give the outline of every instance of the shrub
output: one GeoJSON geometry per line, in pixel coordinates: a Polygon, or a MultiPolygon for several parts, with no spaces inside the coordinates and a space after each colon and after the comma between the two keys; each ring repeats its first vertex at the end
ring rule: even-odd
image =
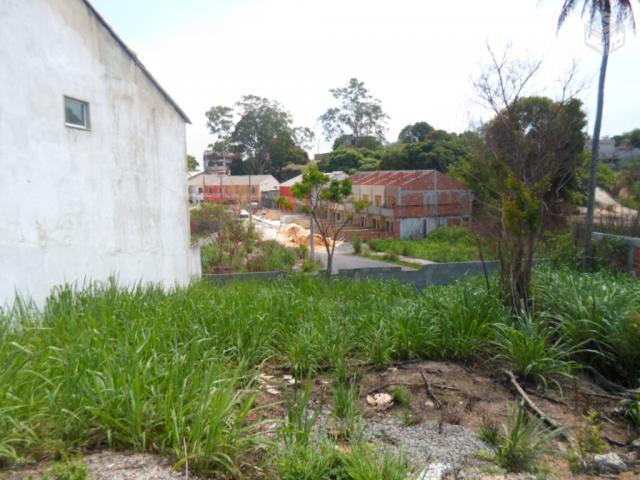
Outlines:
{"type": "Polygon", "coordinates": [[[362,251],[362,244],[361,239],[359,234],[356,234],[353,244],[354,253],[359,255],[362,251]]]}
{"type": "Polygon", "coordinates": [[[460,227],[442,227],[436,229],[429,234],[426,239],[418,240],[376,239],[369,240],[367,243],[371,250],[397,256],[401,255],[440,262],[450,262],[474,260],[478,258],[478,249],[476,241],[473,235],[468,229],[460,227]]]}
{"type": "Polygon", "coordinates": [[[303,244],[299,244],[295,249],[296,255],[300,260],[306,260],[309,256],[309,247],[303,244]]]}
{"type": "Polygon", "coordinates": [[[302,271],[306,273],[310,273],[319,270],[320,267],[319,267],[318,263],[311,260],[304,260],[302,264],[302,271]]]}
{"type": "Polygon", "coordinates": [[[294,250],[286,247],[275,240],[267,240],[258,243],[259,252],[247,262],[247,270],[252,272],[273,271],[283,270],[288,271],[292,269],[296,262],[296,254],[294,250]]]}

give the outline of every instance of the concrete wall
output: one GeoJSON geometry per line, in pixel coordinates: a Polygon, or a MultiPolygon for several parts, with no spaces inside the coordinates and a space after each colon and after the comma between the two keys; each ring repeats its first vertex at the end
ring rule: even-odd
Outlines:
{"type": "Polygon", "coordinates": [[[191,260],[187,198],[185,121],[89,10],[81,0],[1,0],[0,5],[0,225],[0,305],[12,302],[15,290],[41,304],[53,286],[65,282],[103,280],[114,274],[124,285],[139,280],[159,282],[167,286],[189,281],[195,262],[191,260]],[[63,100],[64,95],[90,102],[91,131],[65,127],[63,100]]]}
{"type": "MultiPolygon", "coordinates": [[[[401,267],[364,268],[358,269],[341,270],[333,278],[349,278],[357,281],[370,280],[389,281],[394,280],[402,284],[409,285],[422,289],[432,286],[449,284],[467,278],[485,274],[482,262],[476,261],[472,262],[460,262],[425,265],[422,269],[413,271],[403,271],[401,267]]],[[[211,275],[203,275],[203,279],[218,283],[227,283],[231,281],[254,280],[270,280],[284,278],[290,274],[282,272],[261,272],[255,273],[211,275]]],[[[488,275],[495,273],[499,267],[499,261],[490,261],[485,263],[488,275]]]]}
{"type": "Polygon", "coordinates": [[[591,237],[595,240],[599,240],[607,237],[616,238],[625,241],[629,247],[628,256],[628,264],[627,271],[636,276],[640,277],[640,238],[623,236],[594,232],[591,237]]]}

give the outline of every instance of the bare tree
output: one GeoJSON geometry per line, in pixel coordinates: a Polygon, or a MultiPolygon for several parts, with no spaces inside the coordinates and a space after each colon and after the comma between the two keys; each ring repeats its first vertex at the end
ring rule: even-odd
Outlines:
{"type": "Polygon", "coordinates": [[[529,306],[529,292],[534,254],[542,233],[546,218],[556,210],[558,202],[564,190],[573,179],[584,145],[585,137],[583,131],[586,121],[581,102],[575,98],[575,64],[570,70],[561,86],[561,93],[558,99],[530,95],[532,82],[541,67],[541,61],[513,59],[508,48],[502,56],[498,56],[489,48],[490,61],[474,84],[481,102],[493,112],[494,118],[482,126],[476,138],[473,160],[458,172],[474,190],[487,216],[495,224],[497,251],[501,264],[501,287],[506,300],[518,311],[529,306]]]}
{"type": "MultiPolygon", "coordinates": [[[[350,179],[338,180],[333,180],[327,175],[321,172],[316,165],[312,165],[304,172],[302,181],[291,188],[294,197],[308,203],[302,209],[312,217],[327,253],[327,260],[326,271],[327,279],[331,278],[334,254],[337,242],[343,238],[344,229],[352,220],[354,214],[365,208],[366,202],[354,200],[352,196],[352,185],[350,179]]],[[[315,241],[314,237],[310,239],[311,243],[315,241]]]]}

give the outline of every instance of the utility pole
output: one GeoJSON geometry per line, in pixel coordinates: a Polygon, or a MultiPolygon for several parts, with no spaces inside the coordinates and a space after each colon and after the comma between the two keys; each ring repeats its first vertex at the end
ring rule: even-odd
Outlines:
{"type": "Polygon", "coordinates": [[[251,194],[252,192],[251,175],[248,176],[249,190],[249,195],[248,193],[249,199],[249,219],[250,227],[252,224],[252,198],[251,194]]]}
{"type": "MultiPolygon", "coordinates": [[[[310,210],[309,216],[310,224],[310,258],[312,262],[315,262],[315,236],[314,231],[315,233],[314,220],[312,214],[310,210]]],[[[313,198],[315,194],[315,190],[312,190],[311,195],[310,202],[312,207],[313,203],[313,198]]]]}

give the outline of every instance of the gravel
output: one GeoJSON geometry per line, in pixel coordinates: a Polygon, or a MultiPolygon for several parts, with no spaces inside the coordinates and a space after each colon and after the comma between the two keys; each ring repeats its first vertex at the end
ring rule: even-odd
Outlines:
{"type": "Polygon", "coordinates": [[[484,463],[477,457],[477,453],[483,450],[488,452],[489,448],[473,431],[459,425],[443,424],[441,434],[437,422],[429,421],[413,426],[403,426],[398,418],[392,417],[382,417],[366,423],[365,437],[374,442],[381,442],[386,446],[405,453],[410,462],[420,469],[430,464],[438,463],[449,465],[454,469],[484,463]]]}
{"type": "MultiPolygon", "coordinates": [[[[81,459],[86,463],[91,479],[100,480],[186,480],[185,471],[175,472],[167,460],[157,455],[147,454],[112,452],[105,451],[100,453],[88,455],[81,459]]],[[[31,479],[40,480],[49,465],[41,465],[33,469],[26,469],[5,473],[4,478],[0,472],[0,478],[7,480],[26,480],[31,479]]],[[[197,480],[194,475],[190,474],[188,479],[197,480]]]]}

